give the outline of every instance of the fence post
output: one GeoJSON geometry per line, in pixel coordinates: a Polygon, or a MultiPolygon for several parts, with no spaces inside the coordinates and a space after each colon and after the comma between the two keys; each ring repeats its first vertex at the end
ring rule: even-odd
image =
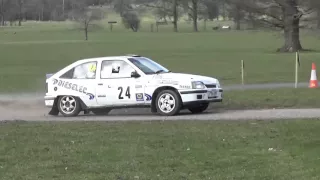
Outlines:
{"type": "Polygon", "coordinates": [[[298,84],[298,68],[300,65],[300,60],[299,53],[297,50],[296,54],[295,65],[295,88],[297,88],[298,84]]]}
{"type": "Polygon", "coordinates": [[[241,60],[241,80],[243,86],[244,84],[244,60],[241,60]]]}

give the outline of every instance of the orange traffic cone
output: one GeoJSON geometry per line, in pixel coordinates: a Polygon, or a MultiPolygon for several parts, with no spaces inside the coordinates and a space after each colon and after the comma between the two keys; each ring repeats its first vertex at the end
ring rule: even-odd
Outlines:
{"type": "Polygon", "coordinates": [[[318,86],[318,84],[316,72],[316,67],[315,63],[312,63],[311,77],[310,79],[309,88],[317,88],[318,86]]]}

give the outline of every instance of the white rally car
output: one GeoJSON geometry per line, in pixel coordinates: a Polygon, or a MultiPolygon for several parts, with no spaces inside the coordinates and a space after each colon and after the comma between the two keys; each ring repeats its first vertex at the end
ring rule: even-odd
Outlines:
{"type": "Polygon", "coordinates": [[[196,75],[176,73],[171,72],[167,69],[159,64],[148,58],[135,55],[102,57],[79,60],[67,66],[54,74],[47,74],[46,85],[45,105],[51,108],[50,115],[59,115],[59,111],[65,117],[76,116],[82,111],[86,114],[92,112],[97,115],[106,115],[113,109],[117,108],[140,107],[151,107],[151,111],[163,115],[170,116],[178,114],[181,109],[188,109],[193,113],[200,113],[206,110],[210,102],[222,102],[222,95],[223,91],[217,79],[210,77],[196,75]]]}

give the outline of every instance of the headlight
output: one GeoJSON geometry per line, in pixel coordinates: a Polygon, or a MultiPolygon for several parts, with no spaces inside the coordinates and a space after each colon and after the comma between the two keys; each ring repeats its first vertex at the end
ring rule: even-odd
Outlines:
{"type": "Polygon", "coordinates": [[[219,81],[217,79],[216,84],[217,88],[220,88],[221,87],[219,81]]]}
{"type": "Polygon", "coordinates": [[[192,88],[195,89],[205,89],[206,88],[203,82],[199,81],[196,81],[192,82],[192,88]]]}

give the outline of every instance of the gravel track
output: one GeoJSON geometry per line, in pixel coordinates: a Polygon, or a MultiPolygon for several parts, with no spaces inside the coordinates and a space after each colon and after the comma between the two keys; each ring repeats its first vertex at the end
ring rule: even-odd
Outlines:
{"type": "MultiPolygon", "coordinates": [[[[124,121],[147,120],[248,120],[252,119],[261,120],[307,118],[316,118],[320,117],[320,109],[275,109],[253,110],[234,110],[230,111],[228,110],[218,111],[213,108],[211,108],[205,113],[197,115],[193,115],[186,111],[182,111],[180,115],[172,117],[165,117],[152,114],[148,108],[138,109],[134,108],[126,109],[119,109],[111,111],[108,116],[101,116],[85,115],[81,114],[77,117],[69,118],[65,118],[60,116],[56,117],[48,115],[50,109],[44,106],[43,93],[39,92],[40,93],[28,94],[22,94],[0,95],[0,121],[11,120],[40,121],[124,121]]],[[[255,89],[269,89],[294,87],[294,83],[273,83],[271,84],[261,84],[247,85],[243,86],[239,85],[227,86],[223,88],[227,91],[232,90],[255,89]]],[[[298,87],[307,87],[308,83],[299,83],[298,87]]]]}

